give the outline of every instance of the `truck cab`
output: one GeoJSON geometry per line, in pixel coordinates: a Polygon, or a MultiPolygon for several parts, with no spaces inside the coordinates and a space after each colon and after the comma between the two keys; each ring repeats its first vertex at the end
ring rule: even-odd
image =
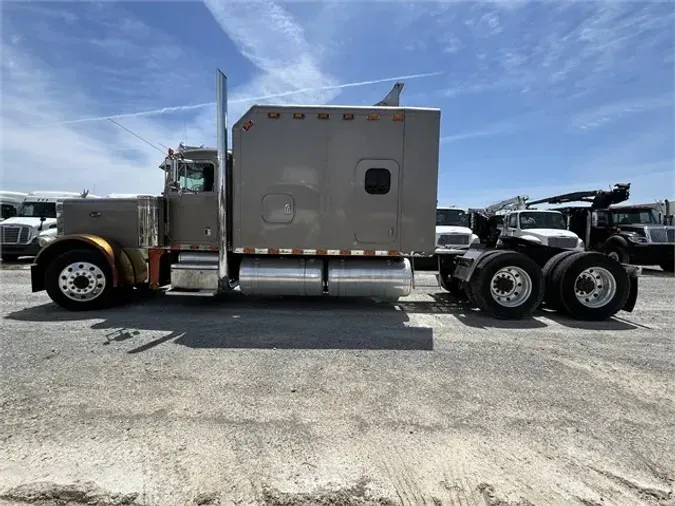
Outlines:
{"type": "Polygon", "coordinates": [[[499,241],[506,243],[510,241],[526,241],[530,244],[534,244],[567,250],[584,250],[584,244],[577,234],[568,230],[566,220],[561,212],[550,210],[524,209],[526,210],[511,211],[504,213],[502,222],[500,226],[501,230],[499,241]]]}
{"type": "MultiPolygon", "coordinates": [[[[0,225],[0,247],[3,262],[15,261],[22,256],[35,256],[39,251],[44,243],[42,239],[54,237],[57,231],[57,204],[67,198],[80,198],[84,194],[75,192],[43,191],[39,192],[30,192],[18,207],[16,215],[6,219],[0,225]]],[[[96,197],[88,195],[89,199],[96,197]]]]}
{"type": "Polygon", "coordinates": [[[478,236],[471,231],[469,220],[469,215],[466,210],[453,206],[438,207],[436,211],[436,247],[444,249],[461,250],[468,249],[470,246],[479,242],[478,236]]]}
{"type": "Polygon", "coordinates": [[[661,224],[656,210],[647,206],[621,206],[593,212],[593,227],[596,231],[596,235],[603,234],[601,238],[604,249],[608,255],[621,262],[642,265],[658,265],[667,272],[673,272],[675,264],[675,226],[661,224]]]}

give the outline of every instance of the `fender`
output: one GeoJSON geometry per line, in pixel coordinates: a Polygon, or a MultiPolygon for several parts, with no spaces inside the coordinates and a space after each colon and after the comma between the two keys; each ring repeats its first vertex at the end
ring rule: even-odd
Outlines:
{"type": "Polygon", "coordinates": [[[629,245],[627,240],[624,236],[619,233],[615,233],[605,240],[604,246],[606,250],[606,247],[612,245],[616,245],[620,246],[625,249],[628,249],[629,245]]]}
{"type": "Polygon", "coordinates": [[[80,249],[94,250],[103,255],[110,267],[112,274],[112,286],[116,287],[122,284],[134,284],[136,276],[135,262],[126,253],[112,242],[98,236],[90,234],[74,234],[56,238],[41,249],[31,266],[31,283],[33,292],[44,290],[44,274],[48,264],[53,259],[69,250],[80,249]]]}

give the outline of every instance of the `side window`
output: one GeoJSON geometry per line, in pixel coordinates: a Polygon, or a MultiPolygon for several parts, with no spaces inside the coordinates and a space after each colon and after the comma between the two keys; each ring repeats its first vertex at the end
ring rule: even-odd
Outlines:
{"type": "Polygon", "coordinates": [[[517,228],[517,214],[512,214],[509,216],[508,225],[511,228],[517,228]]]}
{"type": "Polygon", "coordinates": [[[12,217],[16,215],[16,208],[13,206],[9,204],[2,204],[2,217],[3,219],[12,217]]]}
{"type": "Polygon", "coordinates": [[[391,183],[391,174],[389,170],[382,168],[370,168],[365,173],[365,190],[368,194],[375,195],[385,195],[390,191],[391,183]]]}
{"type": "Polygon", "coordinates": [[[184,189],[194,192],[214,192],[214,187],[215,173],[213,164],[208,163],[202,163],[198,164],[186,164],[182,169],[180,173],[180,186],[184,189]]]}

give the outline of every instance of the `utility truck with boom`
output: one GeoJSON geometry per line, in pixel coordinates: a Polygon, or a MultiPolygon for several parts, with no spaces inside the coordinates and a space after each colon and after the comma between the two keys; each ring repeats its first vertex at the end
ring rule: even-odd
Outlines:
{"type": "Polygon", "coordinates": [[[623,309],[632,310],[637,292],[637,272],[605,256],[585,252],[550,250],[550,260],[543,269],[527,253],[500,249],[436,250],[436,214],[441,110],[398,106],[399,82],[381,106],[255,105],[233,124],[231,153],[228,149],[226,76],[217,71],[217,148],[186,146],[170,151],[160,166],[166,175],[162,195],[131,198],[70,199],[63,202],[57,238],[44,247],[31,266],[32,291],[45,290],[54,302],[69,310],[82,310],[106,307],[135,287],[153,290],[192,291],[221,294],[237,289],[245,294],[264,295],[370,297],[393,301],[408,295],[414,286],[410,257],[439,253],[439,269],[443,284],[497,318],[520,318],[531,315],[546,296],[548,303],[580,319],[604,319],[623,309]]]}
{"type": "Polygon", "coordinates": [[[675,225],[669,224],[670,204],[667,200],[664,212],[659,216],[655,205],[617,205],[628,200],[630,196],[630,183],[618,183],[610,190],[591,190],[574,192],[541,199],[536,203],[561,204],[580,202],[586,205],[574,205],[557,208],[567,219],[570,229],[584,236],[588,249],[604,253],[620,262],[641,265],[658,265],[667,272],[673,272],[675,268],[675,225]]]}

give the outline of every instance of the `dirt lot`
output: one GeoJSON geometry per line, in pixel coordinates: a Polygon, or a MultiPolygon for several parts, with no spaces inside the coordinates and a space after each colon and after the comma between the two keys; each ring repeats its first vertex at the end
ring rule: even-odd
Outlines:
{"type": "Polygon", "coordinates": [[[197,504],[334,505],[404,504],[409,505],[675,505],[675,426],[674,279],[656,271],[643,277],[637,310],[601,324],[578,323],[548,312],[526,322],[499,322],[451,301],[428,274],[421,275],[413,295],[394,306],[367,300],[253,299],[234,294],[221,301],[192,296],[162,296],[99,313],[71,314],[52,305],[44,293],[30,294],[28,266],[0,268],[1,306],[0,504],[181,505],[197,504]]]}

